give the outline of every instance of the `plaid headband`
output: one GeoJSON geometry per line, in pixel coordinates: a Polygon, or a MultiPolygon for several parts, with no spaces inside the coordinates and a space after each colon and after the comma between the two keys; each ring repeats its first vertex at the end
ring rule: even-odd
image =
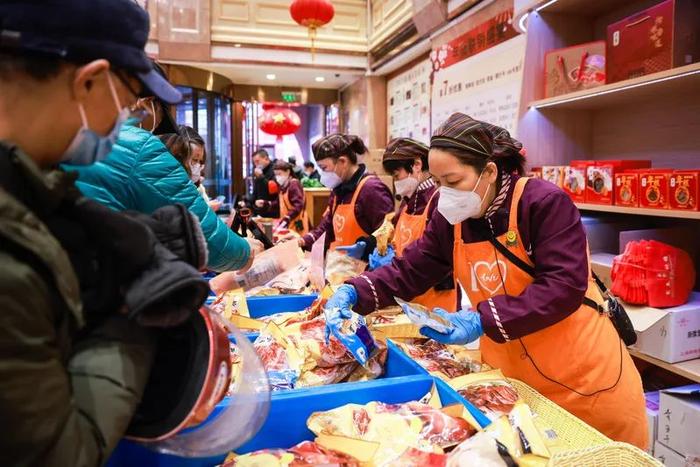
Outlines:
{"type": "Polygon", "coordinates": [[[384,151],[382,161],[402,161],[400,160],[412,161],[425,158],[428,154],[429,148],[424,144],[409,138],[396,138],[391,140],[384,151]]]}

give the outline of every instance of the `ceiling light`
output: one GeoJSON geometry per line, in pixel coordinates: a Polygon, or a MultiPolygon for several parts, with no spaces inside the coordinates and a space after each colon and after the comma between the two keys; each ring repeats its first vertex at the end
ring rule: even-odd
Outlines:
{"type": "Polygon", "coordinates": [[[267,74],[266,77],[268,80],[274,80],[276,79],[276,75],[274,74],[267,74]]]}
{"type": "Polygon", "coordinates": [[[240,48],[241,46],[241,44],[239,43],[237,43],[235,44],[234,45],[235,48],[240,48]]]}
{"type": "Polygon", "coordinates": [[[325,77],[321,76],[317,76],[316,78],[315,76],[315,81],[318,82],[323,82],[325,81],[325,77]]]}

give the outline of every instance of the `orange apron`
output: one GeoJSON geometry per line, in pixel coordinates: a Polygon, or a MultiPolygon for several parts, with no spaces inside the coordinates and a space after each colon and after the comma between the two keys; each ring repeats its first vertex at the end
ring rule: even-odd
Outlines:
{"type": "MultiPolygon", "coordinates": [[[[306,234],[309,230],[309,222],[305,204],[305,202],[302,207],[301,212],[298,216],[293,219],[290,219],[288,228],[302,236],[306,234]]],[[[287,192],[279,192],[280,219],[286,217],[291,210],[292,206],[288,196],[288,189],[287,192]]]]}
{"type": "MultiPolygon", "coordinates": [[[[397,257],[401,257],[405,248],[422,236],[428,221],[428,215],[429,209],[434,198],[438,191],[436,190],[429,200],[422,214],[418,214],[410,215],[406,213],[407,206],[400,213],[395,229],[393,241],[397,257]]],[[[430,308],[439,307],[451,312],[456,311],[457,303],[457,289],[438,291],[432,288],[418,297],[413,298],[412,301],[421,304],[430,308]]]]}
{"type": "Polygon", "coordinates": [[[330,244],[330,248],[334,249],[341,246],[350,246],[355,244],[356,240],[360,237],[368,235],[359,225],[355,216],[355,207],[359,194],[370,175],[362,179],[356,188],[350,203],[337,205],[337,207],[331,206],[331,211],[333,215],[332,221],[335,240],[330,244]]]}
{"type": "MultiPolygon", "coordinates": [[[[523,381],[562,407],[614,440],[630,443],[642,449],[646,449],[648,436],[643,391],[640,376],[609,317],[583,304],[579,309],[560,322],[521,338],[499,344],[485,336],[481,340],[481,348],[484,361],[495,368],[500,368],[506,376],[523,381]]],[[[454,254],[455,276],[465,289],[473,306],[494,296],[506,293],[512,296],[519,296],[534,280],[531,276],[499,253],[489,241],[464,244],[461,235],[461,224],[457,224],[454,231],[455,239],[454,254]]],[[[508,231],[496,239],[524,262],[533,266],[522,242],[517,223],[518,206],[527,178],[520,178],[516,185],[511,206],[508,231]]],[[[599,303],[603,303],[603,299],[589,271],[589,286],[585,296],[599,303]]],[[[498,322],[497,309],[491,306],[498,322]]]]}

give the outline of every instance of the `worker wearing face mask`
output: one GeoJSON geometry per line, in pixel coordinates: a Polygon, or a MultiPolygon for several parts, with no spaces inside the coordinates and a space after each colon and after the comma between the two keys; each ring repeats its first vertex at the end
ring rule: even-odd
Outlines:
{"type": "Polygon", "coordinates": [[[262,206],[264,213],[268,213],[279,212],[280,220],[276,227],[276,230],[288,229],[300,235],[305,235],[309,229],[309,222],[308,215],[306,211],[304,191],[300,181],[294,175],[292,164],[278,159],[274,164],[275,181],[279,187],[279,193],[277,198],[271,201],[267,201],[262,206]]]}
{"type": "MultiPolygon", "coordinates": [[[[190,174],[168,150],[158,136],[161,131],[165,134],[177,134],[178,130],[174,123],[166,105],[154,96],[144,93],[131,109],[146,116],[139,124],[128,122],[121,127],[117,141],[106,159],[90,166],[66,165],[64,169],[77,172],[79,176],[76,185],[84,195],[118,211],[131,210],[149,214],[161,207],[177,203],[182,204],[199,219],[207,243],[209,254],[208,269],[219,272],[242,269],[252,265],[251,247],[245,240],[229,229],[201,195],[196,186],[190,182],[190,174]]],[[[154,62],[155,69],[165,79],[165,71],[154,62]]],[[[189,153],[200,152],[194,146],[189,153]]]]}
{"type": "Polygon", "coordinates": [[[441,184],[437,209],[422,237],[404,250],[403,255],[387,266],[365,273],[341,286],[325,307],[330,322],[351,317],[352,310],[363,315],[394,304],[394,296],[408,300],[425,292],[451,271],[467,293],[471,306],[456,313],[437,312],[454,326],[448,333],[441,333],[427,327],[421,328],[421,334],[443,343],[467,344],[481,337],[480,346],[485,363],[502,370],[505,376],[521,380],[615,441],[627,442],[644,449],[647,443],[645,405],[640,376],[608,313],[601,312],[603,299],[590,272],[587,241],[578,210],[567,195],[555,186],[540,180],[524,178],[522,145],[501,128],[474,120],[467,115],[456,113],[437,129],[431,140],[429,159],[431,172],[441,184]]]}
{"type": "Polygon", "coordinates": [[[367,237],[381,225],[386,215],[394,210],[394,202],[390,190],[377,176],[368,174],[365,165],[358,163],[358,157],[366,153],[367,149],[363,141],[356,135],[333,134],[316,141],[312,147],[314,157],[321,171],[321,183],[332,190],[327,211],[318,226],[299,240],[299,245],[308,250],[316,240],[326,233],[326,249],[352,246],[362,237],[367,237]]]}
{"type": "MultiPolygon", "coordinates": [[[[370,269],[374,269],[391,263],[394,256],[401,257],[406,248],[421,237],[436,209],[439,198],[438,187],[429,171],[428,146],[409,138],[397,138],[390,141],[384,152],[382,162],[384,170],[392,176],[396,195],[401,201],[397,214],[393,220],[395,228],[393,239],[386,255],[381,256],[375,247],[369,258],[370,269]]],[[[447,274],[445,278],[421,296],[415,297],[411,301],[433,307],[438,307],[455,312],[458,298],[452,274],[447,274]]]]}

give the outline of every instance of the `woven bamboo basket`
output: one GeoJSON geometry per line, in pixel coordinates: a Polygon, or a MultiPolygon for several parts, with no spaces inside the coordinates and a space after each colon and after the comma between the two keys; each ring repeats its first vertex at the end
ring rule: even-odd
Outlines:
{"type": "Polygon", "coordinates": [[[568,450],[555,453],[548,464],[556,467],[590,466],[596,467],[639,466],[649,466],[660,467],[662,464],[638,448],[625,443],[614,442],[584,422],[563,409],[521,381],[508,379],[518,392],[522,400],[528,404],[533,412],[537,415],[535,421],[539,426],[553,429],[562,442],[567,445],[568,450]]]}

